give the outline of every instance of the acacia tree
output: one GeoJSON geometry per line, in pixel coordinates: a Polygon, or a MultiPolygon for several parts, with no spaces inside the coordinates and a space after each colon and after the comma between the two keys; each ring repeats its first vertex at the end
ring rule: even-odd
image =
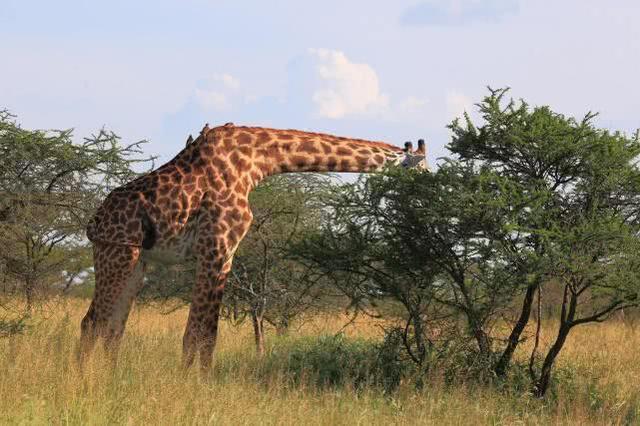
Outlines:
{"type": "Polygon", "coordinates": [[[16,293],[25,297],[27,310],[31,309],[37,297],[56,286],[60,289],[68,288],[79,272],[87,269],[91,264],[84,232],[86,224],[98,203],[112,188],[126,182],[136,175],[134,165],[151,160],[140,156],[142,141],[126,146],[120,146],[120,138],[111,132],[103,130],[79,143],[72,142],[72,130],[34,131],[21,128],[8,111],[0,111],[0,263],[4,277],[3,292],[5,296],[16,293]]]}
{"type": "Polygon", "coordinates": [[[322,284],[322,276],[289,257],[291,246],[305,234],[318,228],[321,215],[320,201],[330,185],[330,180],[325,176],[309,174],[273,176],[256,188],[250,196],[253,215],[253,222],[234,259],[234,263],[227,285],[225,297],[226,313],[237,318],[247,314],[252,320],[257,352],[262,355],[265,349],[264,322],[268,323],[275,327],[278,334],[286,333],[293,320],[301,314],[312,309],[318,308],[331,291],[322,284]]]}
{"type": "Polygon", "coordinates": [[[503,251],[510,233],[509,220],[516,214],[507,207],[514,198],[506,181],[490,173],[479,173],[469,165],[449,162],[433,174],[391,168],[381,175],[369,177],[357,184],[343,188],[340,194],[330,201],[331,212],[322,233],[308,238],[298,251],[300,256],[322,268],[337,281],[344,281],[340,286],[355,302],[382,299],[397,301],[403,309],[402,341],[409,358],[425,370],[425,360],[445,348],[453,338],[475,341],[474,355],[483,365],[491,365],[495,357],[491,328],[496,319],[501,318],[510,302],[519,294],[521,272],[505,259],[503,251]]]}
{"type": "Polygon", "coordinates": [[[637,166],[640,143],[639,133],[629,137],[621,133],[596,128],[593,124],[595,114],[589,113],[581,120],[566,117],[546,107],[531,108],[523,101],[505,101],[506,89],[492,91],[478,107],[485,123],[477,128],[467,116],[464,125],[455,121],[450,127],[454,134],[449,149],[461,159],[489,170],[519,187],[529,200],[512,228],[527,237],[516,245],[515,254],[524,254],[537,260],[524,269],[533,278],[528,284],[518,321],[509,338],[507,348],[497,367],[499,372],[506,369],[529,318],[536,291],[556,279],[563,287],[563,299],[559,301],[560,327],[554,342],[548,351],[538,376],[531,367],[535,395],[543,396],[547,391],[553,364],[572,328],[577,325],[604,320],[620,309],[638,306],[640,289],[637,251],[640,199],[640,172],[637,166]]]}
{"type": "MultiPolygon", "coordinates": [[[[553,112],[547,107],[530,108],[525,102],[504,101],[506,90],[492,91],[478,106],[483,119],[481,127],[473,124],[470,118],[452,123],[453,138],[448,147],[454,155],[434,175],[392,169],[382,175],[370,177],[358,186],[344,189],[341,197],[335,198],[330,210],[334,212],[323,233],[308,240],[300,253],[334,275],[347,276],[356,296],[400,298],[391,288],[421,290],[421,306],[438,306],[463,322],[462,334],[475,341],[477,351],[497,376],[505,376],[530,318],[535,299],[543,287],[562,282],[564,298],[557,301],[561,325],[553,345],[549,348],[539,372],[535,372],[535,355],[530,368],[535,395],[543,396],[547,390],[553,364],[573,326],[605,319],[617,310],[638,306],[639,274],[637,247],[640,176],[635,162],[640,151],[638,136],[631,137],[594,128],[592,113],[579,121],[553,112]],[[506,334],[493,324],[506,319],[510,325],[506,334]],[[417,286],[410,278],[418,275],[424,282],[417,286]],[[513,304],[521,297],[519,308],[513,311],[513,304]]],[[[438,311],[426,309],[418,318],[433,319],[438,311]]],[[[407,325],[414,309],[406,308],[407,325]]]]}

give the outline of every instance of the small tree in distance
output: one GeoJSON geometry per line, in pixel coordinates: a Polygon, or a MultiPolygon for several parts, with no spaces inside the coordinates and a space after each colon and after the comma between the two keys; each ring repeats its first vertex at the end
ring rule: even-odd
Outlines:
{"type": "Polygon", "coordinates": [[[286,333],[293,320],[305,312],[320,307],[330,293],[330,288],[322,285],[322,279],[314,271],[291,259],[289,253],[291,246],[307,233],[315,231],[320,225],[322,209],[320,202],[330,184],[329,178],[320,175],[306,174],[272,176],[260,185],[251,193],[250,197],[254,219],[251,228],[235,256],[231,274],[228,279],[225,296],[226,314],[237,317],[248,315],[252,321],[258,355],[264,354],[265,348],[264,322],[271,324],[280,335],[286,333]]]}

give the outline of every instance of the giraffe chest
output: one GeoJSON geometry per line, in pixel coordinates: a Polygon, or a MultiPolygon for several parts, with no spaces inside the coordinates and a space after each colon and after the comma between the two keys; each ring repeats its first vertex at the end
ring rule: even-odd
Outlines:
{"type": "Polygon", "coordinates": [[[189,220],[186,224],[180,231],[168,238],[161,240],[150,249],[146,249],[142,251],[142,259],[147,262],[167,264],[168,265],[184,262],[195,257],[193,248],[195,244],[197,235],[197,220],[189,220]]]}

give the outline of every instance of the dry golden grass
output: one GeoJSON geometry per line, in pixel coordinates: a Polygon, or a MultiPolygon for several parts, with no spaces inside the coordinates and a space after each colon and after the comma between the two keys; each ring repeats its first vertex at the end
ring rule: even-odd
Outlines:
{"type": "MultiPolygon", "coordinates": [[[[187,311],[183,309],[168,315],[161,315],[157,308],[136,308],[131,316],[116,370],[112,369],[100,350],[95,353],[82,375],[76,368],[74,356],[80,320],[86,308],[85,300],[60,301],[55,312],[24,335],[0,340],[0,424],[13,424],[327,424],[630,424],[640,419],[640,332],[618,322],[575,329],[559,362],[562,370],[576,373],[564,378],[556,398],[540,402],[526,395],[469,386],[447,387],[441,384],[428,384],[420,393],[407,383],[390,399],[377,390],[354,391],[350,386],[321,390],[306,384],[294,384],[275,370],[269,374],[259,369],[263,362],[254,356],[253,341],[249,326],[233,328],[227,324],[222,325],[215,368],[209,377],[201,378],[195,368],[185,376],[179,370],[182,333],[187,311]]],[[[314,318],[294,333],[309,335],[338,331],[344,324],[345,318],[327,317],[314,318]]],[[[381,332],[374,321],[362,319],[344,330],[350,336],[378,338],[381,332]]],[[[270,339],[269,350],[277,350],[278,340],[270,339]]]]}

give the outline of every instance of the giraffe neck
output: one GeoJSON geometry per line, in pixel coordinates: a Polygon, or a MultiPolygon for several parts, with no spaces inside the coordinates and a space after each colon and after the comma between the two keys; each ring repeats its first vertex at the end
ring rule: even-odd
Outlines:
{"type": "Polygon", "coordinates": [[[295,130],[284,130],[250,127],[239,127],[228,125],[212,129],[204,138],[209,141],[213,138],[213,143],[216,149],[225,153],[228,167],[237,171],[237,177],[250,177],[250,186],[254,187],[259,181],[268,176],[281,173],[302,172],[371,172],[381,169],[387,162],[397,160],[403,153],[403,149],[386,143],[340,137],[325,134],[304,132],[295,130]]]}

